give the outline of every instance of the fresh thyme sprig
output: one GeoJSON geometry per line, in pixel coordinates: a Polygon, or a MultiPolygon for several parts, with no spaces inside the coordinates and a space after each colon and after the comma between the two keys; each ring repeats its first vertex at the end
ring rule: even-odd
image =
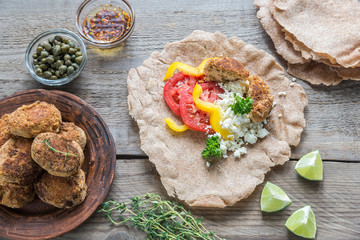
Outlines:
{"type": "Polygon", "coordinates": [[[43,143],[45,143],[45,144],[51,151],[56,152],[63,154],[65,154],[65,163],[67,160],[67,156],[71,156],[78,157],[78,155],[72,154],[69,152],[69,148],[66,144],[67,152],[65,152],[58,150],[51,146],[49,142],[50,138],[50,136],[48,139],[44,139],[43,143]]]}
{"type": "Polygon", "coordinates": [[[202,239],[209,240],[222,239],[213,232],[206,229],[202,224],[203,219],[197,219],[192,216],[190,211],[186,211],[182,205],[172,201],[162,200],[158,194],[152,194],[148,193],[144,195],[134,197],[128,202],[119,202],[112,200],[102,203],[101,208],[98,212],[102,212],[109,218],[111,223],[115,225],[126,223],[128,223],[147,233],[146,237],[149,239],[163,240],[202,239]],[[117,215],[117,220],[111,215],[116,211],[117,215]],[[127,218],[123,217],[127,214],[127,218]]]}

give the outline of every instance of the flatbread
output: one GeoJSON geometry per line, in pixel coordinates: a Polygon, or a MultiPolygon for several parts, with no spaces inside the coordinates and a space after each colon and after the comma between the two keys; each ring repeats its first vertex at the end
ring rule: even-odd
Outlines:
{"type": "Polygon", "coordinates": [[[304,80],[316,85],[323,84],[327,86],[332,85],[337,85],[343,80],[351,79],[356,80],[360,79],[360,73],[359,68],[347,69],[343,67],[331,67],[325,64],[331,64],[330,60],[323,59],[315,55],[311,50],[301,43],[299,42],[289,33],[273,18],[272,14],[275,8],[273,4],[273,0],[255,0],[254,3],[259,9],[257,16],[265,30],[272,40],[277,51],[288,63],[288,67],[287,72],[293,76],[304,80]],[[314,55],[315,60],[323,61],[319,63],[312,60],[314,55]]]}
{"type": "Polygon", "coordinates": [[[259,9],[257,13],[257,17],[259,18],[262,25],[265,30],[272,40],[277,51],[286,61],[292,64],[296,64],[308,62],[304,57],[303,59],[301,52],[295,50],[291,42],[285,40],[285,34],[282,30],[281,27],[274,19],[271,15],[269,8],[270,0],[255,0],[254,3],[259,9]]]}
{"type": "Polygon", "coordinates": [[[340,65],[347,68],[360,66],[360,32],[358,28],[360,25],[360,5],[357,0],[343,0],[339,1],[327,0],[304,0],[300,1],[296,0],[274,0],[275,10],[272,14],[275,20],[288,32],[295,36],[298,41],[302,43],[318,56],[321,58],[329,59],[331,63],[340,65]]]}
{"type": "Polygon", "coordinates": [[[360,67],[353,68],[335,67],[331,67],[332,70],[336,71],[338,75],[342,77],[343,79],[360,80],[360,67]]]}
{"type": "Polygon", "coordinates": [[[168,44],[162,52],[154,52],[141,66],[130,70],[127,81],[129,94],[128,99],[130,114],[136,120],[140,130],[141,148],[149,157],[150,162],[154,163],[164,186],[170,196],[175,197],[191,206],[214,207],[223,207],[232,205],[238,201],[247,197],[253,192],[256,186],[264,181],[264,175],[274,166],[288,162],[291,152],[290,146],[295,146],[299,144],[302,131],[305,126],[304,109],[308,102],[303,88],[297,84],[292,84],[285,76],[282,68],[276,63],[274,58],[265,52],[245,43],[235,36],[229,39],[219,33],[211,33],[200,31],[194,31],[191,35],[180,41],[168,44]],[[228,158],[218,161],[209,168],[207,168],[201,153],[205,146],[206,134],[189,130],[180,134],[171,132],[163,120],[168,117],[178,119],[169,108],[163,98],[164,77],[167,69],[173,62],[180,61],[196,67],[207,57],[232,57],[243,63],[246,69],[266,81],[274,95],[275,106],[270,115],[266,129],[271,133],[266,137],[255,144],[247,146],[248,152],[239,159],[235,159],[231,153],[228,158]],[[285,96],[279,96],[278,92],[286,92],[285,96]]]}
{"type": "Polygon", "coordinates": [[[343,77],[339,76],[337,72],[333,70],[327,65],[325,64],[312,61],[313,62],[302,64],[288,64],[288,67],[287,72],[291,75],[301,79],[303,79],[315,85],[323,84],[327,86],[333,85],[334,86],[338,85],[343,79],[343,77]]]}
{"type": "Polygon", "coordinates": [[[322,58],[298,41],[297,41],[295,37],[290,34],[283,29],[285,35],[285,39],[292,43],[295,50],[300,51],[303,58],[307,60],[311,59],[311,62],[307,62],[302,64],[293,64],[289,63],[288,65],[292,65],[288,69],[288,73],[299,78],[305,79],[311,83],[316,85],[320,84],[329,85],[335,85],[339,84],[343,80],[360,80],[360,67],[347,68],[340,66],[336,63],[332,62],[328,59],[322,58]],[[299,72],[301,71],[308,71],[306,72],[299,72]]]}
{"type": "Polygon", "coordinates": [[[308,62],[313,61],[319,62],[320,63],[324,63],[330,66],[339,67],[343,67],[335,62],[337,61],[332,61],[329,59],[321,57],[323,56],[318,56],[317,54],[307,47],[304,44],[297,40],[297,38],[290,33],[286,31],[286,30],[282,28],[282,30],[285,34],[285,39],[290,42],[291,42],[295,50],[300,51],[302,55],[302,57],[306,59],[308,62]]]}

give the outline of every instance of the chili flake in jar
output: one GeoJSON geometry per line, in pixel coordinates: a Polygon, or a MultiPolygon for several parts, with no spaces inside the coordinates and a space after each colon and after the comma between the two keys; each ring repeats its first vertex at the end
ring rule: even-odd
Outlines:
{"type": "Polygon", "coordinates": [[[86,36],[92,39],[97,42],[112,42],[117,40],[129,31],[131,24],[131,18],[127,12],[122,9],[118,7],[118,8],[106,4],[104,7],[100,7],[100,11],[95,9],[96,14],[91,17],[85,17],[83,24],[83,31],[86,36]]]}

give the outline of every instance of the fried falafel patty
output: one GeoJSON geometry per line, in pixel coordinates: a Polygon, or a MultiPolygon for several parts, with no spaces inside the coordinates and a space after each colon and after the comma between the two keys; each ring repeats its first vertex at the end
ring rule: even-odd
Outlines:
{"type": "Polygon", "coordinates": [[[33,184],[29,185],[21,185],[10,183],[1,183],[0,186],[0,204],[11,208],[19,208],[23,207],[28,204],[34,199],[35,195],[33,184]]]}
{"type": "Polygon", "coordinates": [[[253,75],[249,77],[249,90],[247,94],[252,100],[253,98],[253,106],[249,116],[253,122],[261,122],[263,121],[269,116],[273,106],[273,95],[270,90],[268,86],[263,80],[256,76],[253,75]]]}
{"type": "Polygon", "coordinates": [[[40,174],[42,172],[42,168],[38,164],[33,161],[31,157],[31,153],[32,139],[18,137],[12,136],[0,149],[0,185],[4,182],[17,184],[21,184],[32,185],[36,179],[40,174]]]}
{"type": "Polygon", "coordinates": [[[23,105],[13,112],[8,115],[10,116],[6,119],[11,133],[15,135],[27,138],[34,138],[39,134],[45,132],[58,132],[62,121],[61,114],[59,110],[52,104],[50,104],[45,102],[37,101],[29,105],[23,105]]]}
{"type": "Polygon", "coordinates": [[[40,165],[44,169],[53,175],[63,177],[67,177],[75,174],[79,171],[84,160],[84,156],[83,151],[78,143],[74,141],[68,141],[58,134],[54,133],[40,133],[34,140],[32,144],[31,151],[31,155],[34,161],[40,165]]]}
{"type": "Polygon", "coordinates": [[[216,59],[211,59],[205,64],[204,69],[205,79],[203,80],[210,81],[214,81],[224,83],[228,81],[246,81],[249,76],[249,72],[244,68],[243,64],[239,62],[232,58],[214,58],[216,59]]]}
{"type": "Polygon", "coordinates": [[[72,122],[62,122],[58,134],[62,136],[65,140],[70,141],[74,141],[78,143],[82,149],[84,149],[86,145],[86,141],[87,141],[85,133],[81,128],[77,126],[72,122]]]}
{"type": "Polygon", "coordinates": [[[71,208],[80,204],[83,202],[86,196],[87,187],[86,184],[85,173],[81,170],[74,175],[69,177],[60,177],[54,176],[46,172],[43,173],[35,184],[35,189],[36,193],[41,200],[50,205],[60,208],[71,208]]]}
{"type": "Polygon", "coordinates": [[[9,138],[10,140],[11,135],[10,130],[7,123],[6,119],[8,118],[8,114],[4,114],[0,119],[0,148],[9,138]]]}
{"type": "Polygon", "coordinates": [[[239,81],[243,83],[246,89],[246,95],[253,99],[253,106],[251,111],[249,115],[250,119],[254,122],[262,122],[269,116],[273,106],[273,95],[265,81],[254,75],[249,75],[249,72],[244,68],[243,64],[232,58],[218,58],[214,59],[210,59],[204,67],[205,81],[213,81],[223,83],[235,81],[239,81]]]}

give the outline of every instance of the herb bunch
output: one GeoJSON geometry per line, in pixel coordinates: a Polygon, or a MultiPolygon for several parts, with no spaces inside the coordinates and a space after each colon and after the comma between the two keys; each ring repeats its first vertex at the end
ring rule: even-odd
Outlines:
{"type": "Polygon", "coordinates": [[[172,201],[162,200],[158,194],[152,194],[148,193],[144,195],[134,197],[128,202],[119,202],[112,200],[102,203],[101,208],[98,212],[102,212],[109,218],[111,223],[115,225],[126,223],[128,223],[147,233],[147,239],[171,240],[190,239],[205,239],[207,240],[222,239],[213,232],[206,229],[202,223],[203,219],[197,219],[192,216],[190,212],[185,210],[184,207],[177,203],[172,201]],[[113,213],[116,213],[117,217],[113,217],[113,213]]]}
{"type": "Polygon", "coordinates": [[[253,99],[249,98],[251,97],[243,98],[239,96],[235,93],[234,92],[235,103],[230,105],[231,109],[234,111],[235,115],[237,114],[241,114],[241,115],[250,113],[251,110],[253,105],[253,99]]]}
{"type": "Polygon", "coordinates": [[[216,135],[214,136],[212,136],[206,139],[206,147],[202,152],[202,157],[205,159],[207,159],[211,157],[218,158],[219,158],[222,156],[222,152],[220,148],[220,144],[219,141],[220,137],[216,135]]]}
{"type": "Polygon", "coordinates": [[[72,155],[69,151],[69,148],[66,144],[67,152],[65,152],[58,150],[51,146],[49,142],[50,138],[47,139],[44,139],[43,143],[48,147],[51,151],[60,153],[65,155],[65,163],[67,160],[67,156],[71,156],[78,157],[77,155],[73,154],[72,155]]]}

